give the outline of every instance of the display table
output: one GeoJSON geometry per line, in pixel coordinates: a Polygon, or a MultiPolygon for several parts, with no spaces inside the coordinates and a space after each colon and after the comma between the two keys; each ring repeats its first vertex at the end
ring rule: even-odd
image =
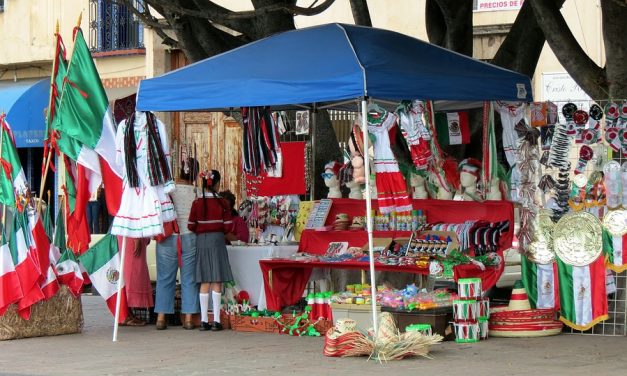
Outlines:
{"type": "MultiPolygon", "coordinates": [[[[313,268],[321,268],[369,270],[369,263],[360,261],[334,262],[303,262],[299,261],[275,259],[276,260],[260,260],[259,264],[263,277],[267,306],[268,310],[279,310],[283,307],[294,304],[301,298],[308,282],[313,268]]],[[[476,277],[482,279],[482,286],[485,291],[494,286],[504,269],[504,262],[497,267],[487,267],[482,271],[477,265],[471,264],[458,265],[453,268],[454,274],[454,279],[476,277]]],[[[412,266],[398,266],[375,263],[375,271],[383,271],[402,272],[429,275],[429,269],[412,266]]]]}
{"type": "Polygon", "coordinates": [[[227,246],[227,249],[232,272],[235,280],[240,289],[245,290],[250,294],[250,300],[252,305],[257,305],[259,310],[266,309],[266,295],[265,293],[262,273],[260,269],[260,260],[275,257],[288,257],[296,252],[298,248],[295,244],[288,246],[227,246]]]}
{"type": "MultiPolygon", "coordinates": [[[[331,262],[301,262],[289,260],[261,260],[260,264],[263,275],[267,304],[269,309],[278,310],[284,306],[294,304],[301,298],[313,268],[353,269],[369,270],[369,263],[356,261],[335,263],[331,262]]],[[[509,229],[499,239],[497,252],[502,258],[504,250],[510,248],[513,239],[514,217],[513,203],[506,201],[487,201],[483,202],[439,200],[413,200],[413,208],[423,210],[429,224],[446,223],[462,223],[468,220],[493,222],[510,221],[509,229]]],[[[348,242],[349,247],[361,247],[368,243],[367,231],[318,231],[309,229],[302,231],[298,251],[321,255],[325,253],[330,242],[348,242]]],[[[488,267],[484,270],[473,264],[455,266],[454,271],[454,279],[473,277],[480,277],[485,291],[495,285],[504,269],[504,262],[498,267],[488,267]]],[[[338,213],[345,213],[350,217],[366,215],[366,200],[334,199],[325,225],[331,224],[338,213]]],[[[423,274],[429,274],[429,269],[412,266],[399,266],[375,264],[375,270],[423,274]]],[[[373,238],[407,238],[412,234],[406,231],[373,231],[373,238]]],[[[373,210],[377,210],[377,201],[372,200],[373,210]]],[[[470,255],[474,254],[471,248],[470,255]]]]}

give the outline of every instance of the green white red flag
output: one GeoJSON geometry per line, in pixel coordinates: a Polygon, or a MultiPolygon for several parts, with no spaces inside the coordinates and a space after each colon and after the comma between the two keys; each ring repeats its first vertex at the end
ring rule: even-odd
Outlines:
{"type": "Polygon", "coordinates": [[[14,216],[13,230],[10,238],[9,245],[17,274],[19,278],[23,296],[18,303],[18,314],[27,321],[30,317],[30,307],[41,300],[45,299],[40,287],[40,282],[46,278],[42,276],[38,262],[36,259],[36,250],[27,242],[30,240],[29,231],[24,215],[16,212],[14,216]]]}
{"type": "Polygon", "coordinates": [[[55,272],[55,269],[50,259],[50,243],[42,223],[41,218],[33,207],[26,210],[28,218],[29,234],[30,238],[29,243],[35,247],[40,268],[40,272],[46,279],[40,279],[40,287],[46,300],[57,294],[59,287],[55,272]]]}
{"type": "Polygon", "coordinates": [[[458,145],[470,143],[470,128],[469,124],[468,113],[464,111],[458,112],[435,113],[435,123],[436,133],[439,143],[445,145],[458,145]]]}
{"type": "MultiPolygon", "coordinates": [[[[67,135],[69,139],[77,141],[64,153],[81,165],[87,166],[88,161],[93,161],[93,151],[98,154],[100,161],[100,173],[104,184],[108,210],[111,215],[115,215],[119,207],[122,193],[122,178],[123,174],[122,165],[116,160],[115,135],[115,125],[106,94],[91,55],[80,28],[75,28],[74,32],[75,36],[73,52],[69,63],[64,81],[61,97],[53,121],[53,128],[62,133],[59,142],[67,135]]],[[[90,193],[98,188],[94,184],[90,184],[90,193]]],[[[93,176],[87,176],[91,183],[93,176]]],[[[97,171],[89,167],[90,171],[97,171]]]]}
{"type": "Polygon", "coordinates": [[[0,123],[2,143],[2,150],[0,158],[0,204],[18,208],[20,211],[23,210],[22,199],[28,190],[26,177],[22,168],[15,144],[14,138],[10,128],[6,120],[4,113],[0,117],[0,123]]]}
{"type": "Polygon", "coordinates": [[[573,266],[566,264],[557,258],[559,281],[560,303],[560,320],[568,326],[577,330],[587,330],[598,323],[608,319],[608,308],[606,290],[606,278],[605,261],[602,254],[598,259],[586,266],[573,266]]]}
{"type": "MultiPolygon", "coordinates": [[[[111,313],[115,316],[116,302],[118,290],[118,284],[122,280],[120,270],[121,260],[116,236],[107,233],[101,240],[79,257],[79,261],[83,266],[89,275],[92,284],[103,298],[104,298],[111,313]]],[[[125,321],[128,309],[126,299],[125,285],[121,286],[119,323],[125,321]]]]}
{"type": "Polygon", "coordinates": [[[51,248],[51,259],[55,259],[56,272],[60,283],[67,286],[70,292],[77,297],[80,295],[84,281],[83,275],[77,259],[72,251],[66,247],[66,242],[65,229],[63,217],[60,211],[56,221],[55,231],[51,248]]]}
{"type": "Polygon", "coordinates": [[[603,229],[603,248],[606,258],[606,267],[615,272],[620,273],[627,270],[627,235],[617,236],[613,236],[607,231],[603,229]]]}
{"type": "Polygon", "coordinates": [[[10,305],[19,301],[23,296],[18,275],[12,258],[10,249],[8,244],[5,243],[0,246],[0,317],[4,314],[10,305]]]}
{"type": "Polygon", "coordinates": [[[537,264],[530,261],[523,255],[521,258],[522,266],[521,264],[522,280],[524,285],[530,302],[533,307],[539,309],[559,309],[559,289],[557,265],[554,261],[552,264],[537,264]]]}

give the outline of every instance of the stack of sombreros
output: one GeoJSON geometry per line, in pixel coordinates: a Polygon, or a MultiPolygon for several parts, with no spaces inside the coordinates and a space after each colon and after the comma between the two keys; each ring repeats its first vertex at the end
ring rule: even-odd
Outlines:
{"type": "Polygon", "coordinates": [[[508,307],[493,307],[490,313],[489,324],[490,335],[494,337],[535,337],[557,335],[562,331],[563,323],[556,319],[556,311],[553,309],[532,309],[529,302],[527,294],[522,282],[519,280],[515,284],[508,307]]]}
{"type": "Polygon", "coordinates": [[[337,319],[335,326],[329,329],[325,337],[323,352],[324,356],[335,357],[366,356],[371,354],[375,344],[366,336],[357,330],[357,326],[354,320],[347,318],[337,319]]]}
{"type": "Polygon", "coordinates": [[[336,231],[340,231],[347,230],[349,226],[350,221],[347,213],[338,213],[333,223],[333,229],[336,231]]]}

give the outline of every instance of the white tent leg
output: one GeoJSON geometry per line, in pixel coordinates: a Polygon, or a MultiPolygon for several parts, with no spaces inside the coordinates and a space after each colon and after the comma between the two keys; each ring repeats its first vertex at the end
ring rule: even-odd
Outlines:
{"type": "Polygon", "coordinates": [[[374,260],[373,229],[373,223],[371,199],[370,174],[370,167],[368,151],[369,147],[369,141],[367,121],[367,100],[361,100],[362,131],[364,143],[364,160],[365,172],[366,194],[366,208],[367,228],[369,251],[369,264],[371,291],[372,317],[374,336],[375,340],[378,333],[377,311],[376,309],[377,305],[376,296],[377,291],[375,275],[374,260]]]}
{"type": "Polygon", "coordinates": [[[122,248],[119,253],[120,257],[120,266],[118,283],[117,287],[116,306],[115,314],[114,319],[114,326],[113,337],[112,341],[115,342],[117,341],[117,337],[119,324],[120,306],[121,301],[122,287],[124,284],[123,272],[124,270],[124,257],[127,239],[127,237],[123,235],[122,242],[122,248]]]}

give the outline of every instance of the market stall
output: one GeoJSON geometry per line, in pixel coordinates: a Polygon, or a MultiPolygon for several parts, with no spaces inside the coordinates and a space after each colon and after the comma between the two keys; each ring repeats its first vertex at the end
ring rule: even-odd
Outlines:
{"type": "MultiPolygon", "coordinates": [[[[361,113],[362,152],[369,150],[368,113],[375,102],[391,104],[402,100],[419,98],[432,100],[487,101],[493,100],[530,101],[532,97],[529,78],[452,52],[395,32],[373,28],[339,24],[328,24],[279,34],[250,44],[155,78],[141,81],[138,94],[138,109],[158,111],[230,110],[240,107],[271,106],[275,109],[304,108],[314,110],[333,108],[351,108],[361,113]],[[286,50],[298,57],[300,64],[275,58],[284,55],[286,50]]],[[[375,296],[373,229],[370,180],[365,178],[365,206],[371,287],[375,296]]],[[[484,132],[491,141],[486,140],[483,147],[494,146],[492,134],[484,132]]],[[[370,158],[364,158],[365,171],[370,171],[370,158]]],[[[443,174],[440,159],[437,164],[438,174],[443,174]]],[[[325,141],[313,139],[312,146],[315,151],[315,143],[325,141]]],[[[431,122],[431,134],[435,134],[435,125],[431,122]]],[[[490,171],[490,160],[483,161],[490,171]]],[[[488,172],[487,179],[483,179],[484,184],[490,183],[488,172]]],[[[410,203],[406,202],[405,209],[409,209],[410,203]]],[[[275,152],[273,144],[269,151],[275,152]]],[[[376,317],[372,317],[376,328],[376,317]]],[[[433,116],[433,103],[430,110],[433,116]]]]}

